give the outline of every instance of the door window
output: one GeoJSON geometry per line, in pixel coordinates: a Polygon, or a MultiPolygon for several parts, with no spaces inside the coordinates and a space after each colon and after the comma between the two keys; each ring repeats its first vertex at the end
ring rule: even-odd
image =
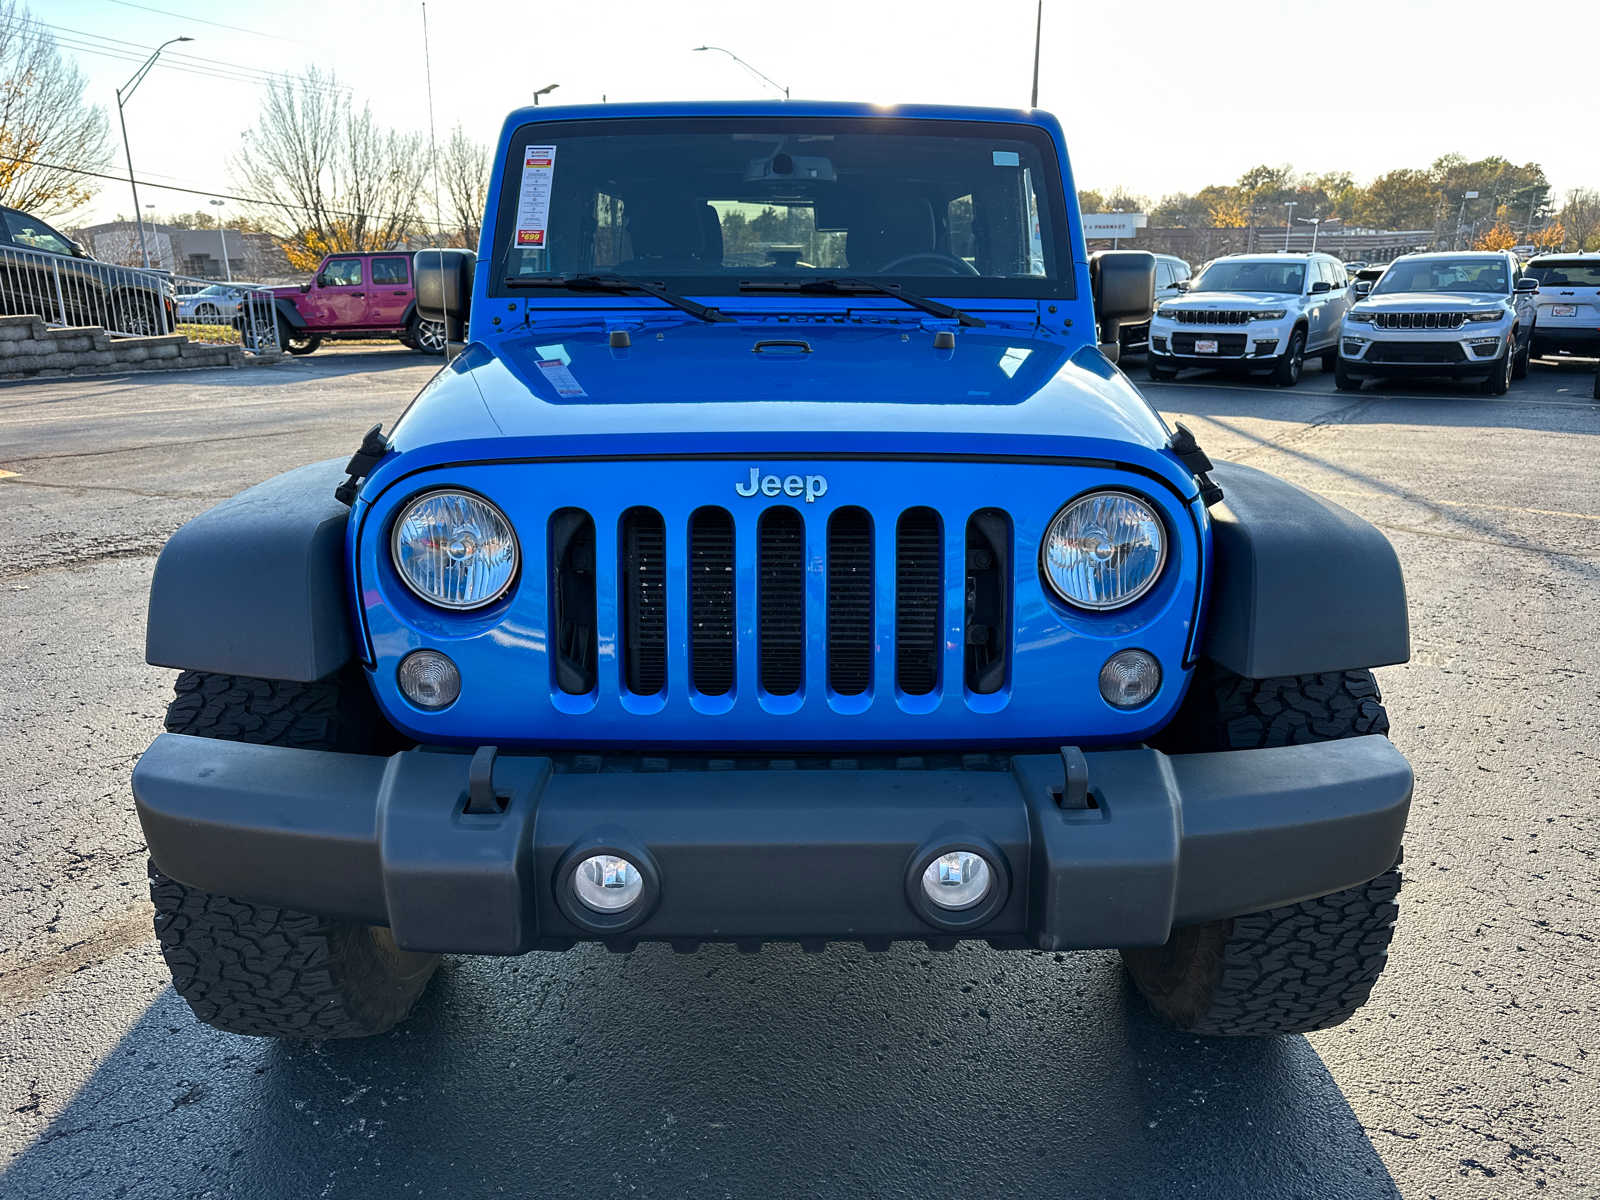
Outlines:
{"type": "Polygon", "coordinates": [[[374,286],[406,286],[409,280],[406,260],[402,257],[383,257],[371,259],[371,278],[374,286]]]}
{"type": "Polygon", "coordinates": [[[1320,278],[1328,283],[1331,289],[1336,289],[1341,286],[1337,271],[1333,263],[1326,260],[1318,260],[1317,265],[1320,278]]]}
{"type": "Polygon", "coordinates": [[[72,253],[71,243],[42,222],[24,214],[6,211],[3,215],[5,225],[14,244],[28,248],[67,255],[72,253]]]}
{"type": "Polygon", "coordinates": [[[1156,268],[1156,289],[1163,289],[1172,286],[1173,280],[1173,274],[1171,266],[1167,263],[1158,261],[1156,268]]]}
{"type": "Polygon", "coordinates": [[[335,259],[327,263],[322,272],[322,282],[325,287],[358,286],[362,283],[361,259],[335,259]]]}

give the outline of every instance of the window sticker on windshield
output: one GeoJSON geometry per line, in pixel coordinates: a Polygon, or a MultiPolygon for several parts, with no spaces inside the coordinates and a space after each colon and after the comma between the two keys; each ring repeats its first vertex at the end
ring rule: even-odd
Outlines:
{"type": "Polygon", "coordinates": [[[545,247],[553,176],[553,165],[556,147],[552,146],[528,146],[526,150],[518,204],[515,243],[517,247],[545,247]]]}
{"type": "Polygon", "coordinates": [[[1013,152],[995,150],[993,154],[993,166],[1009,166],[1014,167],[1020,165],[1020,159],[1019,152],[1013,152]]]}
{"type": "Polygon", "coordinates": [[[586,397],[587,394],[575,378],[567,364],[557,358],[537,362],[537,366],[546,379],[561,397],[586,397]]]}

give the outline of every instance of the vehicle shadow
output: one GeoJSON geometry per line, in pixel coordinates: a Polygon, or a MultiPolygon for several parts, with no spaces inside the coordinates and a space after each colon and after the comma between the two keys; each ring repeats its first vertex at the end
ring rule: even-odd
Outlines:
{"type": "Polygon", "coordinates": [[[1032,1194],[1119,1197],[1395,1197],[1399,1193],[1333,1078],[1306,1039],[1206,1040],[1168,1030],[1148,1015],[1111,954],[1001,954],[974,945],[940,955],[906,942],[879,956],[839,944],[816,956],[782,945],[752,957],[718,945],[684,957],[655,945],[621,957],[587,946],[561,956],[447,962],[413,1017],[389,1036],[303,1048],[222,1034],[200,1026],[166,988],[55,1121],[17,1156],[0,1181],[5,1197],[227,1195],[262,1197],[546,1194],[899,1196],[1032,1194]]]}

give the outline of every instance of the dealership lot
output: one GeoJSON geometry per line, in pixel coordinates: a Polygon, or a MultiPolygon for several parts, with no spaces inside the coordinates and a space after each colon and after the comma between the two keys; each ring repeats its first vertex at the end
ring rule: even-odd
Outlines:
{"type": "Polygon", "coordinates": [[[153,938],[127,772],[159,728],[173,673],[142,664],[143,603],[156,550],[183,520],[245,487],[298,464],[348,454],[371,423],[390,424],[436,365],[406,351],[322,353],[269,368],[0,386],[0,622],[0,681],[11,701],[0,715],[0,1135],[0,1196],[384,1196],[610,1192],[656,1195],[927,1195],[958,1174],[979,1194],[1386,1196],[1590,1196],[1600,1192],[1600,947],[1596,940],[1600,594],[1600,407],[1579,364],[1540,365],[1501,399],[1442,384],[1377,385],[1346,395],[1312,365],[1294,390],[1197,372],[1141,386],[1164,413],[1189,425],[1212,456],[1248,462],[1323,493],[1384,528],[1400,552],[1411,590],[1413,661],[1378,672],[1398,743],[1418,772],[1394,958],[1369,1006],[1335,1031],[1262,1043],[1195,1040],[1155,1024],[1109,954],[1014,955],[972,945],[941,955],[904,942],[882,956],[839,944],[816,956],[782,945],[748,957],[720,945],[686,957],[654,944],[623,957],[587,945],[562,956],[450,962],[411,1020],[382,1039],[299,1049],[225,1035],[198,1024],[172,992],[153,938]]]}

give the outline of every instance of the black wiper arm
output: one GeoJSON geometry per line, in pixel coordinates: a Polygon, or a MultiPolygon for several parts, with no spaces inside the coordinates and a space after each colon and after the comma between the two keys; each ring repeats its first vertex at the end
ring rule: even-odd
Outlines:
{"type": "Polygon", "coordinates": [[[561,288],[573,291],[607,293],[643,292],[708,323],[731,322],[735,319],[714,308],[705,306],[669,291],[655,284],[612,273],[576,273],[548,277],[510,278],[504,281],[506,287],[516,289],[547,288],[561,288]]]}
{"type": "Polygon", "coordinates": [[[900,300],[911,307],[939,317],[957,319],[961,325],[974,328],[987,327],[984,321],[961,310],[905,291],[898,285],[887,285],[860,278],[828,278],[800,282],[788,281],[741,281],[740,292],[757,292],[768,291],[834,294],[883,294],[900,300]]]}

